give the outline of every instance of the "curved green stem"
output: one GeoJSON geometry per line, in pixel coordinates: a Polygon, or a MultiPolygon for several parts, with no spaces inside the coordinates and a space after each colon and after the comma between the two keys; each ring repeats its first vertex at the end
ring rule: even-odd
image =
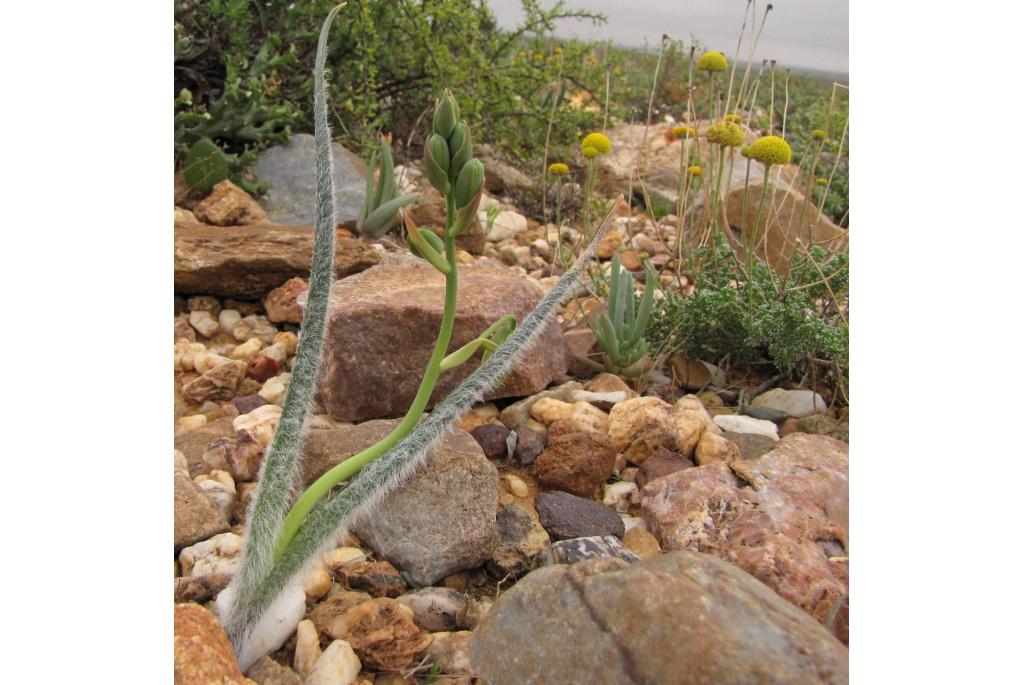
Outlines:
{"type": "MultiPolygon", "coordinates": [[[[748,251],[747,260],[748,266],[747,270],[748,308],[748,318],[752,318],[753,294],[754,285],[753,268],[755,257],[755,253],[758,240],[758,230],[760,219],[766,198],[770,180],[770,164],[765,164],[764,177],[762,186],[762,190],[751,232],[752,239],[750,240],[751,247],[748,251]]],[[[766,263],[767,261],[767,247],[766,249],[766,263]]],[[[769,271],[772,266],[768,265],[769,271]]]]}
{"type": "Polygon", "coordinates": [[[427,405],[442,371],[442,364],[454,327],[457,296],[457,273],[455,251],[455,242],[450,230],[455,216],[454,193],[448,193],[447,198],[447,211],[445,239],[445,258],[451,270],[445,274],[446,283],[443,315],[437,341],[412,404],[398,426],[381,441],[331,468],[306,489],[298,499],[286,517],[275,550],[275,559],[279,559],[294,538],[305,519],[319,501],[328,494],[333,487],[354,475],[362,468],[386,452],[408,434],[415,427],[427,405]]]}

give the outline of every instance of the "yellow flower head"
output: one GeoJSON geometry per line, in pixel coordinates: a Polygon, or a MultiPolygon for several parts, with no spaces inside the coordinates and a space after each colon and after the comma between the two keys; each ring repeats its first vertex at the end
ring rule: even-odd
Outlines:
{"type": "Polygon", "coordinates": [[[671,135],[673,139],[688,138],[696,137],[697,133],[696,129],[686,126],[675,126],[671,131],[671,135]]]}
{"type": "Polygon", "coordinates": [[[584,137],[581,144],[584,150],[589,147],[594,148],[598,154],[606,154],[611,150],[612,144],[609,138],[602,133],[597,132],[593,132],[584,137]]]}
{"type": "Polygon", "coordinates": [[[750,146],[745,145],[740,148],[740,155],[744,157],[745,158],[750,158],[750,146]]]}
{"type": "Polygon", "coordinates": [[[587,159],[591,159],[595,157],[599,154],[596,148],[588,146],[582,148],[583,156],[587,159]]]}
{"type": "Polygon", "coordinates": [[[697,69],[702,71],[717,72],[725,71],[729,65],[726,58],[721,52],[715,51],[707,51],[701,55],[697,63],[697,69]]]}
{"type": "Polygon", "coordinates": [[[725,121],[732,123],[738,123],[743,120],[740,115],[733,113],[734,114],[729,114],[725,116],[725,121]]]}
{"type": "Polygon", "coordinates": [[[826,134],[823,130],[817,129],[812,131],[812,137],[816,140],[824,140],[826,134]]]}
{"type": "Polygon", "coordinates": [[[551,164],[548,169],[551,174],[557,176],[561,176],[565,175],[569,173],[569,169],[568,165],[564,163],[557,162],[551,164]]]}
{"type": "Polygon", "coordinates": [[[698,177],[702,176],[702,167],[695,165],[687,167],[687,171],[690,175],[698,177]]]}
{"type": "Polygon", "coordinates": [[[792,157],[792,150],[790,146],[783,138],[773,135],[761,137],[750,146],[750,156],[755,160],[761,162],[766,165],[783,164],[788,164],[792,157]]]}
{"type": "Polygon", "coordinates": [[[726,147],[742,146],[744,140],[744,135],[742,130],[737,124],[726,122],[719,122],[709,127],[707,134],[707,141],[726,147]]]}
{"type": "Polygon", "coordinates": [[[816,180],[816,184],[820,186],[824,186],[827,185],[827,180],[824,178],[817,178],[816,180]]]}

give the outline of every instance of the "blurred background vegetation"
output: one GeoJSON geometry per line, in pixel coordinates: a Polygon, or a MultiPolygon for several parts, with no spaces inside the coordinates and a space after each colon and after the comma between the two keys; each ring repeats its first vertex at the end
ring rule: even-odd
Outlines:
{"type": "MultiPolygon", "coordinates": [[[[603,23],[605,17],[558,2],[523,1],[523,20],[513,29],[501,30],[485,0],[350,0],[344,17],[331,36],[330,69],[334,134],[339,141],[361,154],[379,132],[391,133],[399,161],[420,156],[425,119],[437,94],[446,86],[462,94],[466,119],[483,140],[526,164],[540,161],[551,122],[551,156],[568,155],[584,132],[603,128],[606,117],[644,122],[660,45],[629,49],[598,41],[560,40],[553,35],[557,20],[603,23]]],[[[312,68],[318,27],[335,0],[175,0],[175,157],[179,162],[190,146],[204,138],[212,140],[227,154],[232,173],[238,175],[264,147],[287,140],[293,132],[311,132],[312,68]]],[[[793,144],[796,164],[811,148],[811,130],[824,127],[833,89],[830,80],[793,73],[789,83],[787,137],[793,144]]],[[[845,89],[840,91],[832,108],[833,132],[814,173],[825,178],[834,173],[824,210],[835,222],[848,226],[847,138],[842,152],[837,147],[849,104],[845,89]]],[[[669,115],[682,120],[685,107],[688,60],[694,42],[667,40],[654,99],[653,121],[669,115]]],[[[780,89],[774,102],[778,111],[784,106],[780,89]]]]}

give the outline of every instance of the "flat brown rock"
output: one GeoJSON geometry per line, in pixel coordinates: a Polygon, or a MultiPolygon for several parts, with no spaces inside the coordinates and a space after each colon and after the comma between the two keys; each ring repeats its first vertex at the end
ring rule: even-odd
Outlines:
{"type": "Polygon", "coordinates": [[[757,459],[720,462],[676,472],[651,481],[643,488],[641,502],[644,521],[666,551],[685,549],[713,554],[739,566],[820,621],[845,643],[848,637],[848,444],[823,436],[796,434],[779,441],[774,449],[757,459]]]}
{"type": "MultiPolygon", "coordinates": [[[[308,226],[284,226],[271,224],[219,227],[202,224],[176,224],[174,230],[174,287],[178,294],[201,294],[245,298],[259,298],[294,277],[309,278],[314,231],[308,226]]],[[[367,269],[380,260],[379,252],[357,239],[337,238],[334,269],[339,278],[367,269]]]]}
{"type": "MultiPolygon", "coordinates": [[[[332,288],[320,396],[327,413],[336,420],[351,421],[402,416],[411,404],[432,351],[443,314],[444,278],[436,269],[425,263],[413,265],[381,265],[335,283],[332,288]]],[[[450,353],[475,338],[502,315],[512,314],[521,321],[543,296],[535,282],[497,267],[464,267],[459,270],[459,292],[454,333],[448,348],[450,353]]],[[[564,338],[557,322],[551,322],[515,366],[501,388],[486,395],[485,399],[526,396],[539,391],[564,374],[569,366],[564,338]]],[[[443,373],[431,400],[440,400],[479,365],[479,353],[461,367],[443,373]]]]}

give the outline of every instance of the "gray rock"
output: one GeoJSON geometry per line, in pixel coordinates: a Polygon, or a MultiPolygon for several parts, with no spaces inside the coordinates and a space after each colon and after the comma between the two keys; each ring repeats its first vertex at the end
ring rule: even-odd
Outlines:
{"type": "Polygon", "coordinates": [[[189,477],[185,470],[176,470],[174,474],[174,546],[176,550],[193,544],[229,530],[229,524],[215,504],[189,477]]]}
{"type": "Polygon", "coordinates": [[[692,552],[678,552],[631,564],[613,559],[592,560],[573,566],[555,566],[534,571],[497,599],[473,635],[469,653],[475,673],[489,685],[534,685],[552,683],[651,683],[681,685],[796,683],[848,683],[848,650],[822,627],[750,575],[710,555],[692,552]]]}
{"type": "MultiPolygon", "coordinates": [[[[453,428],[420,469],[405,482],[394,496],[389,497],[368,516],[356,522],[352,531],[373,549],[379,558],[386,559],[408,575],[415,585],[427,586],[456,571],[480,566],[490,558],[497,544],[496,513],[498,508],[499,480],[497,469],[484,455],[475,440],[466,432],[453,428]]],[[[303,451],[317,460],[314,472],[330,467],[331,461],[336,463],[381,439],[396,425],[398,421],[373,421],[356,426],[310,431],[303,451]]]]}
{"type": "Polygon", "coordinates": [[[583,537],[613,535],[621,538],[625,532],[623,520],[610,508],[602,504],[560,491],[539,494],[535,500],[535,506],[539,515],[541,524],[553,539],[560,540],[583,537]]]}
{"type": "Polygon", "coordinates": [[[766,436],[748,433],[739,433],[731,431],[725,431],[723,436],[737,445],[741,451],[741,457],[746,460],[755,459],[772,450],[776,446],[777,442],[766,436]]]}
{"type": "Polygon", "coordinates": [[[537,566],[546,566],[556,564],[574,564],[591,559],[614,558],[629,562],[640,560],[641,558],[623,545],[617,537],[610,536],[591,536],[559,541],[552,545],[546,554],[539,556],[537,566]]]}
{"type": "Polygon", "coordinates": [[[514,451],[514,457],[522,466],[530,466],[544,450],[546,446],[546,437],[524,425],[515,430],[516,438],[516,445],[514,451]]]}
{"type": "MultiPolygon", "coordinates": [[[[255,180],[269,183],[269,190],[261,203],[272,222],[290,225],[308,225],[314,223],[315,171],[315,150],[314,135],[302,133],[294,135],[287,143],[269,148],[259,156],[252,170],[255,180]]],[[[365,196],[365,165],[359,158],[338,143],[332,143],[335,218],[339,223],[357,219],[365,196]]]]}
{"type": "Polygon", "coordinates": [[[779,424],[791,416],[786,412],[769,406],[753,405],[747,405],[742,412],[745,415],[764,420],[768,420],[773,422],[779,424]]]}

